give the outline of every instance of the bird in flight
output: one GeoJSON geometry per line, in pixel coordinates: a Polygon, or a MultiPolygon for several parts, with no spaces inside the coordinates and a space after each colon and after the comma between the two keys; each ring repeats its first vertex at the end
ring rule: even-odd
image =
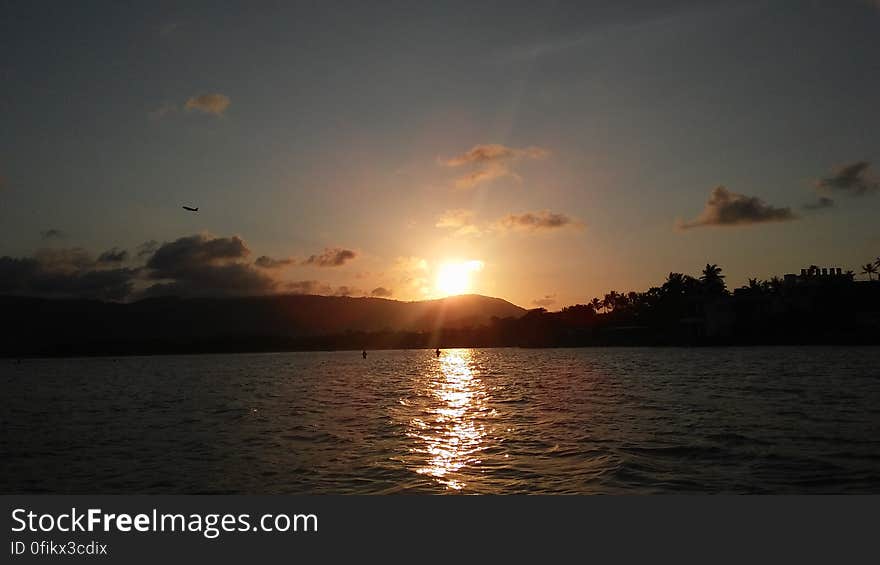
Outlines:
{"type": "Polygon", "coordinates": [[[198,212],[199,208],[198,207],[194,207],[182,206],[183,209],[189,211],[194,212],[198,212]]]}

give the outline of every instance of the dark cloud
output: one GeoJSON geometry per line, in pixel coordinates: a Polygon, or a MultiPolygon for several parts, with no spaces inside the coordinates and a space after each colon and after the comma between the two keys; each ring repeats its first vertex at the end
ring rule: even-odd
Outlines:
{"type": "Polygon", "coordinates": [[[363,294],[360,290],[356,288],[343,285],[336,288],[333,292],[334,296],[350,296],[363,294]]]}
{"type": "Polygon", "coordinates": [[[315,280],[303,280],[285,283],[286,290],[292,293],[297,294],[332,295],[332,288],[328,285],[315,280]]]}
{"type": "Polygon", "coordinates": [[[798,218],[788,207],[782,208],[773,207],[759,198],[732,192],[720,185],[712,191],[703,211],[696,219],[688,222],[679,222],[678,227],[682,229],[688,229],[706,226],[739,226],[759,223],[788,221],[798,218]]]}
{"type": "Polygon", "coordinates": [[[837,167],[832,171],[832,175],[818,181],[816,186],[819,191],[827,194],[844,193],[856,196],[862,196],[880,190],[880,181],[869,173],[870,162],[864,161],[858,161],[837,167]]]}
{"type": "Polygon", "coordinates": [[[225,95],[217,93],[210,93],[192,97],[187,100],[184,106],[186,110],[195,110],[217,116],[221,116],[231,103],[230,99],[225,95]]]}
{"type": "Polygon", "coordinates": [[[79,247],[75,248],[63,248],[55,249],[53,248],[41,249],[34,254],[34,258],[46,269],[53,271],[70,273],[71,272],[88,270],[97,267],[96,262],[90,253],[84,249],[79,247]]]}
{"type": "Polygon", "coordinates": [[[808,210],[819,210],[824,209],[831,208],[835,206],[835,202],[832,198],[821,196],[820,195],[815,202],[811,202],[804,205],[804,208],[808,210]]]}
{"type": "Polygon", "coordinates": [[[375,288],[371,292],[371,296],[376,297],[387,298],[392,296],[393,294],[392,290],[380,286],[375,288]]]}
{"type": "Polygon", "coordinates": [[[48,229],[40,232],[41,238],[45,240],[50,239],[59,239],[65,237],[65,233],[60,230],[56,229],[48,229]]]}
{"type": "MultiPolygon", "coordinates": [[[[42,248],[29,257],[0,257],[0,293],[35,296],[88,298],[106,300],[117,300],[167,295],[184,296],[245,296],[287,292],[342,296],[364,295],[362,290],[344,285],[335,287],[313,280],[285,283],[278,278],[277,268],[294,263],[293,259],[274,259],[265,255],[252,262],[247,244],[239,236],[219,237],[208,234],[196,234],[161,244],[151,240],[137,247],[136,258],[144,263],[134,268],[116,268],[131,258],[128,251],[114,247],[103,252],[96,258],[83,248],[42,248]]],[[[320,266],[338,266],[350,260],[356,255],[353,251],[337,248],[325,250],[322,255],[314,256],[307,262],[320,266]]]]}
{"type": "Polygon", "coordinates": [[[61,298],[82,298],[106,300],[121,300],[130,296],[134,287],[134,280],[138,273],[137,269],[97,269],[97,262],[81,249],[40,250],[32,257],[20,258],[0,257],[0,293],[61,298]]]}
{"type": "Polygon", "coordinates": [[[538,212],[528,212],[521,214],[511,214],[503,218],[497,222],[497,227],[504,230],[549,230],[567,227],[584,227],[581,223],[564,214],[552,212],[546,210],[538,212]]]}
{"type": "Polygon", "coordinates": [[[237,236],[225,238],[202,234],[179,238],[173,242],[162,245],[153,253],[146,266],[164,275],[160,278],[175,278],[178,273],[184,272],[195,265],[212,264],[216,262],[246,258],[251,253],[241,238],[237,236]]]}
{"type": "Polygon", "coordinates": [[[323,295],[324,296],[349,296],[362,294],[362,291],[356,288],[343,285],[336,288],[335,289],[326,283],[315,280],[302,280],[298,281],[288,282],[284,284],[284,289],[289,292],[295,294],[323,295]]]}
{"type": "Polygon", "coordinates": [[[533,305],[541,307],[548,307],[556,303],[556,295],[554,294],[552,295],[546,295],[543,297],[538,299],[534,299],[532,302],[533,305]]]}
{"type": "Polygon", "coordinates": [[[125,262],[128,257],[128,252],[125,250],[120,250],[115,247],[102,253],[98,258],[98,263],[108,264],[125,262]]]}
{"type": "Polygon", "coordinates": [[[257,258],[255,262],[255,266],[265,269],[278,269],[293,264],[293,260],[288,258],[282,259],[275,259],[264,255],[257,258]]]}
{"type": "Polygon", "coordinates": [[[143,243],[138,246],[137,257],[141,258],[152,255],[156,250],[159,246],[158,241],[154,240],[150,240],[143,243]]]}
{"type": "Polygon", "coordinates": [[[162,281],[147,289],[146,295],[169,294],[182,296],[201,295],[219,296],[264,294],[273,292],[278,284],[276,280],[244,261],[250,252],[242,239],[236,236],[225,238],[201,234],[180,238],[173,242],[164,244],[155,251],[146,264],[149,279],[162,281]]]}
{"type": "Polygon", "coordinates": [[[303,264],[314,265],[320,267],[334,267],[342,265],[356,257],[356,253],[351,250],[340,248],[326,248],[322,254],[318,255],[311,255],[303,264]]]}

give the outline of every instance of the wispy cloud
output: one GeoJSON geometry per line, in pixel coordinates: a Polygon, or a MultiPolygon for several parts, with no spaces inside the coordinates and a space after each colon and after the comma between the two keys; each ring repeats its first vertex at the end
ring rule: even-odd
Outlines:
{"type": "Polygon", "coordinates": [[[392,290],[388,289],[384,287],[380,286],[375,288],[371,292],[371,296],[376,297],[385,298],[390,298],[393,294],[392,290]]]}
{"type": "Polygon", "coordinates": [[[846,195],[853,197],[859,197],[869,195],[880,191],[880,180],[872,171],[870,162],[862,160],[837,166],[832,169],[831,174],[816,181],[814,187],[816,194],[816,200],[805,204],[804,208],[812,211],[831,208],[836,206],[836,202],[833,196],[846,195]]]}
{"type": "Polygon", "coordinates": [[[284,283],[283,287],[286,291],[295,294],[303,294],[329,296],[351,296],[364,294],[359,289],[345,285],[338,286],[335,289],[329,284],[315,280],[302,280],[284,283]]]}
{"type": "Polygon", "coordinates": [[[217,93],[209,93],[191,97],[187,100],[184,106],[186,110],[190,111],[194,110],[216,116],[222,116],[230,105],[231,101],[227,96],[217,93]]]}
{"type": "Polygon", "coordinates": [[[532,304],[536,306],[545,308],[550,306],[556,303],[556,294],[549,294],[537,299],[532,300],[532,304]]]}
{"type": "Polygon", "coordinates": [[[139,259],[153,254],[159,246],[159,242],[155,240],[150,240],[141,244],[137,247],[137,251],[136,255],[139,259]]]}
{"type": "Polygon", "coordinates": [[[294,294],[306,294],[327,295],[332,294],[332,288],[328,285],[315,280],[302,280],[289,282],[284,285],[286,290],[294,294]]]}
{"type": "Polygon", "coordinates": [[[520,214],[510,214],[497,221],[495,225],[496,229],[505,230],[522,230],[526,231],[547,230],[554,230],[564,228],[568,228],[583,229],[583,223],[570,217],[565,214],[552,212],[548,210],[544,210],[536,212],[527,212],[520,214]]]}
{"type": "Polygon", "coordinates": [[[413,256],[397,257],[391,271],[392,275],[403,292],[404,296],[418,296],[427,294],[431,292],[429,281],[429,265],[427,260],[423,258],[413,256]]]}
{"type": "Polygon", "coordinates": [[[289,258],[275,259],[265,255],[256,258],[255,263],[256,266],[264,269],[279,269],[293,264],[294,260],[289,258]]]}
{"type": "Polygon", "coordinates": [[[454,236],[476,235],[480,233],[480,229],[474,224],[474,211],[467,209],[454,209],[446,211],[439,216],[435,226],[442,229],[450,229],[454,236]]]}
{"type": "Polygon", "coordinates": [[[788,221],[798,218],[788,207],[775,207],[766,203],[760,198],[732,192],[723,186],[719,186],[713,189],[700,215],[692,221],[679,221],[676,226],[680,229],[688,229],[709,226],[741,226],[762,223],[788,221]]]}
{"type": "Polygon", "coordinates": [[[170,103],[165,103],[149,113],[150,119],[155,120],[159,120],[170,114],[177,112],[178,108],[176,104],[170,103]]]}
{"type": "Polygon", "coordinates": [[[463,154],[447,159],[441,159],[440,163],[448,167],[458,167],[467,166],[473,169],[456,179],[455,184],[456,188],[469,188],[499,178],[506,177],[519,178],[512,168],[517,161],[528,159],[542,159],[548,156],[549,152],[545,149],[533,146],[522,149],[513,148],[499,144],[483,144],[475,146],[463,154]]]}
{"type": "Polygon", "coordinates": [[[530,232],[537,231],[551,231],[565,228],[584,229],[584,223],[563,213],[558,213],[547,210],[512,213],[493,222],[481,225],[475,221],[473,211],[468,209],[448,210],[441,215],[435,225],[438,228],[451,230],[452,234],[456,236],[479,235],[487,235],[493,233],[504,233],[512,231],[530,232]]]}
{"type": "Polygon", "coordinates": [[[41,238],[45,240],[54,239],[60,239],[65,237],[66,235],[62,230],[52,228],[54,229],[50,229],[44,230],[40,232],[41,238]]]}
{"type": "Polygon", "coordinates": [[[804,208],[808,210],[819,210],[831,208],[835,206],[835,202],[832,198],[820,196],[814,202],[810,202],[804,205],[804,208]]]}
{"type": "Polygon", "coordinates": [[[98,259],[98,263],[107,264],[124,263],[128,258],[128,252],[115,247],[106,251],[99,255],[98,259]]]}
{"type": "Polygon", "coordinates": [[[327,248],[319,255],[312,255],[302,263],[320,267],[336,267],[344,265],[348,261],[352,260],[356,257],[356,253],[352,250],[341,248],[327,248]]]}
{"type": "Polygon", "coordinates": [[[832,175],[819,180],[816,185],[818,191],[826,193],[842,193],[854,196],[862,196],[876,192],[880,189],[880,180],[872,173],[870,161],[857,161],[833,168],[832,175]]]}

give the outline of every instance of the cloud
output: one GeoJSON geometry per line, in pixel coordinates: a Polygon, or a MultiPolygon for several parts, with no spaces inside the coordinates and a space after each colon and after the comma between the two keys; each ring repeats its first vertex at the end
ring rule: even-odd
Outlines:
{"type": "Polygon", "coordinates": [[[106,264],[126,262],[129,253],[125,250],[120,250],[115,247],[99,255],[97,262],[106,264]]]}
{"type": "Polygon", "coordinates": [[[459,236],[480,234],[480,230],[474,223],[473,218],[474,214],[472,210],[464,209],[454,209],[446,211],[439,216],[435,226],[439,228],[452,230],[453,235],[459,236]]]}
{"type": "Polygon", "coordinates": [[[296,294],[306,294],[327,295],[332,294],[332,288],[328,285],[315,280],[302,280],[289,282],[284,285],[285,289],[290,292],[296,294]]]}
{"type": "Polygon", "coordinates": [[[207,233],[179,238],[172,242],[161,245],[152,255],[146,265],[150,279],[162,281],[155,284],[147,290],[146,295],[171,295],[185,296],[200,295],[221,296],[265,294],[273,292],[278,284],[275,279],[244,261],[251,252],[240,237],[215,237],[207,233]]]}
{"type": "Polygon", "coordinates": [[[343,285],[338,287],[333,293],[334,296],[349,296],[358,295],[362,294],[362,291],[356,288],[343,285]]]}
{"type": "Polygon", "coordinates": [[[522,149],[513,148],[498,144],[484,144],[475,146],[463,154],[447,159],[441,159],[440,163],[448,167],[470,166],[472,170],[455,180],[456,188],[468,188],[499,178],[509,176],[519,180],[518,176],[513,172],[512,167],[515,162],[526,159],[542,159],[548,156],[549,152],[542,148],[533,146],[522,149]]]}
{"type": "Polygon", "coordinates": [[[291,258],[279,259],[275,259],[264,255],[257,258],[255,262],[255,266],[265,269],[276,269],[291,265],[295,262],[291,258]]]}
{"type": "Polygon", "coordinates": [[[804,208],[808,210],[819,210],[824,209],[831,208],[835,206],[835,202],[832,198],[821,196],[820,195],[815,202],[811,202],[804,205],[804,208]]]}
{"type": "Polygon", "coordinates": [[[427,294],[431,291],[429,279],[429,264],[424,258],[409,256],[407,257],[398,257],[390,271],[399,288],[403,288],[403,295],[406,297],[418,296],[427,294]]]}
{"type": "Polygon", "coordinates": [[[122,300],[130,295],[134,287],[134,280],[138,272],[136,269],[99,269],[96,262],[85,250],[78,248],[69,249],[49,249],[39,250],[33,257],[17,258],[6,256],[0,258],[0,293],[57,298],[80,298],[104,300],[122,300]]]}
{"type": "MultiPolygon", "coordinates": [[[[313,280],[285,282],[280,279],[277,269],[294,263],[293,259],[276,259],[263,255],[251,263],[249,246],[238,236],[220,237],[209,234],[195,234],[160,244],[153,239],[138,246],[135,255],[140,265],[132,268],[115,268],[132,258],[126,250],[114,247],[103,252],[96,258],[83,248],[42,248],[29,257],[0,257],[0,293],[36,296],[114,300],[170,295],[183,297],[204,296],[250,296],[287,292],[344,296],[364,295],[363,290],[345,285],[335,287],[313,280]]],[[[339,265],[354,257],[354,252],[344,249],[327,249],[323,255],[315,256],[311,263],[319,265],[339,265]]]]}
{"type": "Polygon", "coordinates": [[[55,272],[61,272],[70,273],[92,269],[96,267],[96,262],[92,257],[85,249],[77,247],[78,248],[40,249],[34,254],[34,258],[46,269],[55,272]]]}
{"type": "Polygon", "coordinates": [[[142,258],[153,254],[159,246],[159,243],[155,240],[149,240],[139,245],[137,249],[138,249],[136,254],[138,258],[142,258]]]}
{"type": "Polygon", "coordinates": [[[340,248],[325,248],[324,252],[319,255],[313,255],[304,261],[303,264],[312,265],[320,267],[334,267],[341,266],[356,257],[356,253],[351,250],[340,248]]]}
{"type": "Polygon", "coordinates": [[[52,239],[59,239],[64,238],[66,234],[60,230],[56,229],[48,229],[40,232],[41,238],[45,240],[52,239]]]}
{"type": "Polygon", "coordinates": [[[477,235],[488,234],[493,232],[502,233],[510,231],[546,231],[565,228],[582,229],[584,226],[582,222],[562,213],[556,213],[546,210],[516,214],[510,214],[491,223],[480,226],[474,220],[472,210],[464,209],[452,209],[447,211],[440,215],[435,225],[436,227],[451,230],[453,236],[477,235]]]}
{"type": "Polygon", "coordinates": [[[455,187],[459,189],[464,189],[473,187],[479,184],[503,177],[508,176],[517,180],[521,180],[521,178],[506,167],[497,164],[493,164],[487,168],[473,171],[466,174],[460,177],[455,180],[455,187]]]}
{"type": "Polygon", "coordinates": [[[393,294],[392,290],[380,286],[375,288],[371,292],[371,296],[376,297],[385,298],[390,298],[393,294]]]}
{"type": "Polygon", "coordinates": [[[528,212],[521,214],[511,214],[498,220],[495,225],[496,229],[505,230],[525,230],[529,231],[542,230],[551,230],[569,227],[579,229],[584,227],[582,223],[562,213],[554,213],[547,210],[536,212],[528,212]]]}
{"type": "Polygon", "coordinates": [[[798,219],[789,207],[779,208],[769,205],[759,198],[732,192],[722,186],[718,186],[712,191],[703,211],[697,218],[689,222],[679,221],[677,225],[678,229],[688,229],[707,226],[740,226],[761,223],[786,221],[798,219]]]}
{"type": "Polygon", "coordinates": [[[446,166],[455,167],[467,164],[482,164],[493,162],[507,161],[517,158],[523,158],[540,159],[545,157],[550,154],[547,150],[534,146],[523,149],[518,149],[509,147],[499,144],[484,144],[475,146],[468,151],[458,156],[442,161],[446,166]]]}
{"type": "Polygon", "coordinates": [[[190,98],[185,102],[185,107],[187,111],[195,110],[216,116],[222,116],[231,103],[230,99],[225,95],[217,93],[211,93],[195,96],[190,98]]]}
{"type": "Polygon", "coordinates": [[[538,299],[534,299],[532,302],[533,305],[541,307],[548,307],[556,303],[556,294],[546,295],[543,297],[538,299]]]}
{"type": "Polygon", "coordinates": [[[869,170],[871,166],[870,162],[864,161],[857,161],[834,168],[831,176],[821,179],[816,183],[816,187],[819,192],[824,194],[843,193],[855,196],[861,196],[880,191],[880,182],[869,170]]]}
{"type": "Polygon", "coordinates": [[[163,118],[169,114],[175,113],[178,109],[177,105],[170,103],[166,103],[148,113],[151,120],[158,120],[163,118]]]}

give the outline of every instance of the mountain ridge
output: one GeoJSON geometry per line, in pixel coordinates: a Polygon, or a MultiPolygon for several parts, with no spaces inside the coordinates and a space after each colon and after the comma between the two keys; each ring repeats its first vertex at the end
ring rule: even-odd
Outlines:
{"type": "Polygon", "coordinates": [[[157,297],[122,303],[80,299],[56,299],[6,295],[0,297],[7,335],[0,344],[0,355],[53,354],[56,349],[73,350],[102,343],[140,343],[161,341],[182,344],[221,339],[244,338],[255,339],[304,338],[360,332],[408,332],[429,333],[444,329],[464,329],[488,324],[494,318],[519,318],[528,311],[503,299],[472,294],[421,301],[403,301],[374,297],[346,297],[294,294],[234,297],[157,297]]]}

